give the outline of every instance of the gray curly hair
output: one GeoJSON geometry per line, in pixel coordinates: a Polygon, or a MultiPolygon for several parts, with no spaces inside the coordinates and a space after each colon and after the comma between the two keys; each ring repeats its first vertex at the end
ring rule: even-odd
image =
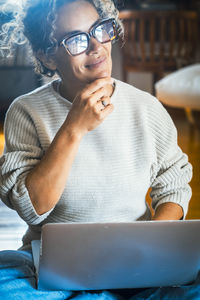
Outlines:
{"type": "MultiPolygon", "coordinates": [[[[13,19],[3,25],[0,36],[1,36],[1,53],[9,52],[9,55],[12,55],[15,44],[23,44],[28,43],[35,65],[35,70],[41,74],[51,77],[55,74],[55,71],[49,69],[43,65],[41,61],[36,57],[39,50],[48,55],[56,52],[58,43],[54,35],[58,9],[63,5],[78,0],[20,0],[17,5],[14,5],[15,13],[13,13],[13,19]]],[[[91,3],[96,9],[100,17],[105,18],[114,17],[117,23],[118,37],[123,38],[123,26],[119,18],[119,13],[113,1],[114,0],[84,0],[91,3]]],[[[12,0],[7,0],[7,2],[4,6],[3,11],[6,11],[6,7],[12,3],[12,0]]]]}

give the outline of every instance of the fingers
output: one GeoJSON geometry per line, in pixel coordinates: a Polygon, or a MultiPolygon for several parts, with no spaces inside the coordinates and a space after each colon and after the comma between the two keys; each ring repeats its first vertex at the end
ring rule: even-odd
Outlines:
{"type": "Polygon", "coordinates": [[[101,112],[101,118],[104,119],[114,110],[114,105],[112,104],[108,104],[101,112]]]}
{"type": "Polygon", "coordinates": [[[114,105],[113,104],[109,104],[105,106],[100,102],[102,101],[99,101],[96,106],[95,109],[96,116],[97,116],[99,121],[103,121],[114,109],[114,105]]]}
{"type": "Polygon", "coordinates": [[[113,83],[113,79],[109,77],[105,77],[107,78],[102,78],[98,79],[91,83],[86,86],[83,91],[82,94],[84,98],[89,96],[90,95],[94,93],[98,90],[102,88],[104,88],[108,85],[112,85],[113,83]]]}
{"type": "Polygon", "coordinates": [[[86,97],[86,93],[82,93],[75,98],[73,102],[75,105],[75,102],[80,101],[80,104],[81,102],[83,106],[88,107],[86,106],[92,107],[96,106],[97,102],[100,102],[102,106],[102,101],[106,101],[103,103],[109,104],[110,102],[110,97],[111,91],[110,87],[109,89],[105,87],[101,87],[101,88],[95,91],[94,93],[90,94],[86,97]]]}
{"type": "Polygon", "coordinates": [[[102,97],[101,100],[97,101],[97,102],[95,107],[97,112],[98,111],[105,109],[106,106],[111,103],[110,98],[111,97],[102,97]]]}
{"type": "Polygon", "coordinates": [[[95,92],[91,95],[89,96],[88,101],[89,101],[91,105],[95,105],[96,102],[101,101],[104,99],[102,98],[106,98],[107,101],[109,97],[109,92],[103,88],[101,88],[95,92]]]}
{"type": "Polygon", "coordinates": [[[73,101],[74,105],[77,102],[83,103],[81,104],[84,105],[84,106],[89,104],[89,106],[91,106],[95,105],[97,101],[101,100],[102,97],[106,97],[109,96],[109,98],[112,94],[113,90],[112,83],[113,85],[113,79],[109,77],[106,78],[103,78],[97,79],[93,82],[87,85],[81,92],[77,94],[73,101]]]}

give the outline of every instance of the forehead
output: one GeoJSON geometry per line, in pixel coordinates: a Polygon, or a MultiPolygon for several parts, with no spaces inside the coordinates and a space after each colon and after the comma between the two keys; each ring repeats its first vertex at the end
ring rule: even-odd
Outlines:
{"type": "Polygon", "coordinates": [[[56,34],[58,37],[62,37],[64,35],[69,32],[78,30],[83,31],[88,31],[89,28],[98,20],[99,16],[96,9],[95,8],[92,4],[86,1],[80,0],[79,1],[75,1],[67,4],[65,4],[58,10],[58,14],[56,24],[56,34]]]}

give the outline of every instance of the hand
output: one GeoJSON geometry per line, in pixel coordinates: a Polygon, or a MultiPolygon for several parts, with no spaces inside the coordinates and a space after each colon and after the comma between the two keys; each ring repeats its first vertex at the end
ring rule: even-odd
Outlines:
{"type": "Polygon", "coordinates": [[[112,78],[102,78],[96,80],[88,85],[79,93],[78,93],[73,102],[72,107],[68,115],[64,124],[68,129],[72,133],[76,135],[82,136],[88,132],[94,129],[103,122],[104,119],[113,111],[114,107],[110,102],[110,97],[112,93],[112,78]],[[102,103],[103,100],[106,104],[106,107],[102,103]]]}

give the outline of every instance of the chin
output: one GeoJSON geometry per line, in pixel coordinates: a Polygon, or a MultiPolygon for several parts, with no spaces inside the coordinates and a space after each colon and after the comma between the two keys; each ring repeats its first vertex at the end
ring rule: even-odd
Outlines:
{"type": "Polygon", "coordinates": [[[91,80],[92,81],[96,79],[104,78],[107,77],[111,77],[111,71],[105,70],[101,70],[103,71],[95,72],[92,74],[91,75],[93,76],[90,76],[91,80]]]}

